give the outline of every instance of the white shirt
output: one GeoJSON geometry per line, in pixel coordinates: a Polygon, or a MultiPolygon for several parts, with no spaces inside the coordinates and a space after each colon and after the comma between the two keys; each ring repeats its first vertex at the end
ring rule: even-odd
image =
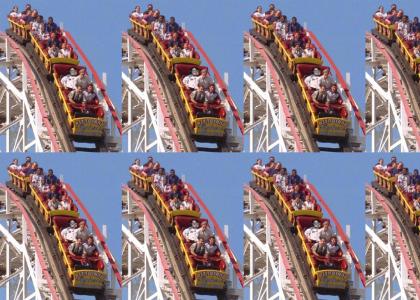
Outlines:
{"type": "Polygon", "coordinates": [[[76,239],[76,232],[77,228],[67,227],[68,228],[64,228],[61,232],[61,236],[66,240],[71,241],[75,241],[76,239]]]}
{"type": "Polygon", "coordinates": [[[253,17],[260,18],[264,18],[265,16],[265,14],[261,12],[256,11],[256,12],[253,13],[253,17]]]}
{"type": "Polygon", "coordinates": [[[39,23],[35,21],[36,22],[32,22],[31,30],[38,34],[39,32],[40,34],[41,28],[42,23],[39,23]]]}
{"type": "Polygon", "coordinates": [[[187,86],[188,88],[193,89],[197,89],[198,80],[198,76],[195,76],[191,74],[186,76],[185,76],[183,80],[183,84],[187,86]]]}
{"type": "Polygon", "coordinates": [[[8,15],[13,18],[21,17],[21,14],[13,11],[14,12],[12,12],[8,15]]]}
{"type": "Polygon", "coordinates": [[[19,170],[20,168],[20,166],[16,164],[13,164],[13,163],[7,168],[10,170],[19,170]]]}
{"type": "Polygon", "coordinates": [[[49,185],[45,184],[46,185],[41,185],[39,189],[41,191],[39,192],[46,193],[50,192],[50,188],[49,185]]]}
{"type": "Polygon", "coordinates": [[[420,58],[420,50],[418,48],[414,48],[413,53],[414,51],[414,55],[417,57],[415,58],[420,58]]]}
{"type": "Polygon", "coordinates": [[[70,58],[71,52],[69,49],[60,49],[59,53],[59,57],[70,58]]]}
{"type": "Polygon", "coordinates": [[[375,166],[375,169],[380,170],[386,170],[387,168],[388,167],[378,164],[375,166]]]}
{"type": "Polygon", "coordinates": [[[408,34],[409,30],[409,25],[408,21],[407,23],[402,22],[398,22],[397,26],[397,30],[402,34],[405,36],[408,34]]]}
{"type": "Polygon", "coordinates": [[[303,56],[303,49],[298,47],[294,47],[293,49],[292,47],[292,53],[294,57],[294,58],[298,58],[303,56]]]}
{"type": "Polygon", "coordinates": [[[260,171],[264,170],[265,166],[264,168],[264,165],[258,164],[257,163],[253,165],[253,169],[256,170],[260,171]]]}
{"type": "Polygon", "coordinates": [[[307,76],[304,81],[307,86],[314,89],[319,89],[319,78],[321,77],[313,74],[308,76],[307,76]]]}
{"type": "Polygon", "coordinates": [[[285,190],[287,188],[288,176],[287,174],[281,175],[283,174],[277,174],[275,179],[277,184],[281,187],[282,190],[285,190]]]}
{"type": "Polygon", "coordinates": [[[387,14],[385,12],[383,13],[379,11],[375,13],[375,16],[381,18],[386,18],[387,16],[387,14]]]}
{"type": "Polygon", "coordinates": [[[40,32],[38,33],[38,37],[41,41],[45,41],[49,40],[50,36],[51,35],[47,32],[40,32]]]}
{"type": "Polygon", "coordinates": [[[58,57],[59,51],[59,49],[57,48],[52,48],[52,47],[48,50],[48,54],[51,58],[55,58],[58,57]]]}
{"type": "Polygon", "coordinates": [[[33,174],[32,177],[31,181],[32,185],[33,185],[39,188],[40,186],[41,188],[41,184],[43,177],[43,175],[33,174]]]}
{"type": "Polygon", "coordinates": [[[413,202],[413,205],[416,210],[420,210],[420,204],[418,200],[417,202],[416,198],[413,202]]]}
{"type": "Polygon", "coordinates": [[[165,23],[158,22],[154,22],[153,27],[153,31],[156,32],[159,36],[163,37],[164,31],[164,27],[165,29],[166,25],[165,23]]]}
{"type": "Polygon", "coordinates": [[[154,183],[162,190],[164,187],[164,180],[166,177],[166,175],[165,174],[161,175],[159,174],[155,174],[154,177],[154,183]]]}
{"type": "Polygon", "coordinates": [[[275,29],[276,31],[281,37],[285,39],[286,37],[286,32],[288,25],[287,23],[277,22],[276,21],[275,29]]]}
{"type": "Polygon", "coordinates": [[[196,242],[198,239],[198,229],[200,228],[188,227],[183,232],[183,236],[188,240],[190,240],[196,242]]]}
{"type": "Polygon", "coordinates": [[[181,202],[181,209],[184,210],[191,210],[192,208],[192,203],[188,201],[185,201],[185,200],[181,202]]]}
{"type": "Polygon", "coordinates": [[[63,85],[65,87],[69,89],[75,89],[75,85],[77,77],[78,76],[66,75],[62,77],[61,82],[63,85]]]}
{"type": "Polygon", "coordinates": [[[405,190],[407,190],[409,183],[409,175],[399,174],[397,178],[397,183],[405,190]]]}
{"type": "Polygon", "coordinates": [[[301,199],[293,199],[292,201],[292,205],[294,209],[295,210],[299,210],[303,209],[303,203],[301,199]]]}
{"type": "Polygon", "coordinates": [[[66,201],[62,201],[60,204],[60,208],[58,209],[65,210],[69,210],[71,209],[71,205],[70,202],[66,201]]]}
{"type": "Polygon", "coordinates": [[[301,56],[306,57],[314,57],[314,50],[310,48],[305,48],[303,51],[303,55],[301,56]]]}
{"type": "Polygon", "coordinates": [[[312,241],[319,241],[319,228],[313,227],[309,227],[311,228],[307,228],[304,233],[307,238],[312,241]]]}
{"type": "Polygon", "coordinates": [[[142,18],[143,17],[143,13],[139,13],[135,11],[130,15],[134,18],[142,18]]]}
{"type": "Polygon", "coordinates": [[[136,171],[140,171],[144,169],[143,165],[141,165],[133,164],[132,166],[131,164],[131,169],[136,171]]]}
{"type": "Polygon", "coordinates": [[[166,193],[170,193],[172,188],[170,184],[166,184],[163,188],[163,192],[166,193]]]}
{"type": "Polygon", "coordinates": [[[186,49],[184,48],[181,50],[180,57],[184,57],[189,58],[192,56],[192,50],[190,49],[186,49]]]}
{"type": "Polygon", "coordinates": [[[304,201],[303,205],[303,209],[306,210],[314,210],[314,203],[310,201],[304,201]]]}

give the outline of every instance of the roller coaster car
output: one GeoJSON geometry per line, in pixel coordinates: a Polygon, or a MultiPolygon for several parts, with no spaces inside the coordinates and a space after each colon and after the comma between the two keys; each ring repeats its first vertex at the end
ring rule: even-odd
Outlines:
{"type": "Polygon", "coordinates": [[[311,121],[314,127],[316,137],[322,141],[328,141],[336,139],[342,139],[346,137],[349,120],[347,120],[348,113],[341,98],[338,99],[337,104],[333,104],[328,107],[324,104],[315,102],[312,98],[312,91],[306,84],[304,80],[305,78],[313,73],[314,68],[318,68],[322,70],[330,68],[324,66],[305,64],[301,64],[297,66],[297,73],[298,83],[301,89],[302,95],[305,100],[308,112],[310,113],[311,121]],[[332,109],[333,113],[331,116],[326,116],[321,112],[325,112],[329,109],[332,109]]]}
{"type": "MultiPolygon", "coordinates": [[[[300,216],[311,216],[315,217],[322,218],[322,212],[321,207],[316,203],[313,210],[295,210],[292,205],[291,193],[285,192],[277,185],[273,185],[274,187],[275,195],[278,200],[283,208],[284,213],[286,213],[289,221],[293,224],[295,223],[295,219],[300,216]]],[[[301,185],[304,191],[304,193],[308,193],[304,185],[301,185]]]]}
{"type": "Polygon", "coordinates": [[[73,48],[68,42],[64,36],[59,36],[60,43],[67,43],[71,50],[71,57],[67,58],[61,57],[51,58],[48,53],[47,41],[41,41],[37,39],[35,35],[33,35],[30,31],[29,35],[31,39],[31,43],[34,47],[34,51],[39,57],[41,61],[44,65],[47,71],[50,73],[52,72],[52,66],[55,64],[67,64],[77,66],[79,63],[78,56],[74,53],[73,48]]]}
{"type": "Polygon", "coordinates": [[[417,73],[418,67],[420,63],[420,58],[417,58],[414,53],[413,48],[413,42],[405,39],[401,34],[396,32],[395,34],[396,40],[396,44],[398,45],[399,49],[408,63],[411,69],[414,73],[417,73]]]}
{"type": "Polygon", "coordinates": [[[132,29],[130,31],[129,29],[130,36],[131,35],[136,38],[136,40],[140,41],[141,43],[146,44],[150,41],[152,40],[151,34],[152,30],[152,26],[151,25],[144,22],[142,22],[142,20],[131,17],[130,16],[130,21],[132,25],[132,29]]]}
{"type": "Polygon", "coordinates": [[[374,175],[377,183],[382,189],[382,193],[386,194],[386,196],[390,197],[396,193],[395,185],[396,181],[396,177],[390,176],[384,173],[386,172],[375,170],[374,168],[374,175]]]}
{"type": "MultiPolygon", "coordinates": [[[[78,208],[74,204],[72,199],[70,197],[71,203],[71,210],[51,210],[48,206],[48,201],[46,193],[42,193],[30,184],[30,176],[24,176],[18,172],[14,172],[9,170],[8,172],[11,179],[12,186],[10,186],[13,190],[17,192],[20,196],[25,197],[30,194],[35,202],[36,206],[39,208],[40,212],[48,224],[51,224],[52,217],[60,215],[63,216],[75,217],[79,217],[78,208]]],[[[58,191],[63,195],[67,192],[63,190],[58,191]]]]}
{"type": "Polygon", "coordinates": [[[18,171],[7,170],[11,180],[8,182],[7,186],[17,193],[20,196],[24,198],[29,194],[31,193],[30,187],[29,185],[30,181],[29,177],[25,177],[18,171]]]}
{"type": "Polygon", "coordinates": [[[314,286],[321,291],[325,291],[341,293],[348,288],[348,283],[350,279],[350,273],[347,271],[348,267],[346,260],[342,255],[341,249],[337,254],[337,256],[327,258],[318,256],[312,252],[312,248],[313,242],[306,238],[304,233],[306,229],[312,226],[314,220],[318,220],[319,222],[328,221],[328,219],[322,219],[318,217],[306,216],[296,216],[297,231],[309,265],[311,270],[312,277],[314,281],[314,286]]]}
{"type": "Polygon", "coordinates": [[[196,68],[200,70],[207,69],[207,67],[188,64],[177,64],[175,67],[175,74],[176,82],[180,90],[181,96],[185,106],[188,115],[189,121],[193,129],[193,134],[196,140],[200,141],[221,140],[225,138],[227,125],[227,121],[225,120],[226,112],[220,101],[213,105],[209,105],[209,107],[213,112],[213,116],[205,117],[198,117],[197,113],[201,110],[203,106],[192,102],[190,98],[190,90],[184,85],[182,81],[185,76],[190,75],[193,68],[196,68]]]}
{"type": "Polygon", "coordinates": [[[420,210],[416,210],[414,206],[413,200],[413,194],[409,192],[403,190],[402,187],[397,184],[397,180],[395,176],[387,176],[384,172],[380,171],[374,169],[374,175],[376,180],[373,184],[374,187],[379,187],[380,192],[386,196],[392,199],[396,199],[401,205],[406,214],[409,216],[410,221],[414,224],[416,233],[419,234],[420,223],[418,218],[420,217],[420,210]]]}
{"type": "Polygon", "coordinates": [[[61,236],[62,229],[68,227],[71,220],[74,220],[78,223],[86,220],[78,218],[63,216],[56,216],[52,218],[54,234],[58,243],[60,253],[63,255],[63,261],[70,279],[72,287],[75,291],[75,292],[80,291],[86,292],[87,290],[92,291],[103,290],[105,286],[106,275],[104,271],[104,264],[98,253],[91,257],[83,258],[70,255],[68,249],[70,243],[61,236]],[[82,262],[88,262],[89,266],[81,267],[82,262]]]}
{"type": "Polygon", "coordinates": [[[189,216],[197,218],[200,217],[200,210],[193,199],[191,197],[190,200],[192,204],[192,209],[190,210],[172,210],[170,204],[168,195],[163,193],[154,185],[152,185],[154,198],[157,201],[158,205],[162,211],[166,218],[170,224],[173,224],[173,221],[174,217],[179,216],[189,216]]]}
{"type": "MultiPolygon", "coordinates": [[[[70,197],[71,201],[71,209],[69,210],[50,210],[48,203],[47,193],[43,193],[39,192],[36,188],[31,185],[30,186],[31,194],[34,199],[36,204],[47,223],[51,224],[51,221],[54,216],[67,216],[76,218],[79,217],[78,209],[74,204],[72,199],[70,197]]],[[[63,190],[60,191],[61,195],[67,193],[63,190]]]]}
{"type": "Polygon", "coordinates": [[[7,32],[10,35],[16,40],[23,45],[25,45],[30,39],[29,33],[30,31],[30,25],[25,24],[21,23],[19,19],[17,18],[8,17],[9,26],[10,26],[7,32]]]}
{"type": "MultiPolygon", "coordinates": [[[[292,72],[296,72],[296,67],[300,64],[309,64],[322,65],[322,58],[318,51],[315,48],[315,57],[294,57],[292,53],[292,48],[291,41],[285,40],[281,38],[278,34],[273,32],[272,34],[274,37],[274,41],[278,48],[279,53],[280,53],[285,61],[286,61],[289,68],[292,72]]],[[[311,40],[307,36],[306,32],[304,31],[299,34],[304,44],[311,40]]]]}
{"type": "Polygon", "coordinates": [[[398,185],[396,185],[396,196],[397,198],[400,202],[404,210],[409,217],[411,222],[417,227],[420,225],[419,222],[418,218],[420,217],[420,210],[416,210],[415,206],[414,208],[414,203],[413,194],[409,192],[405,191],[398,185]]]}
{"type": "Polygon", "coordinates": [[[228,276],[227,272],[225,271],[226,267],[225,261],[220,257],[220,253],[214,257],[210,257],[206,259],[202,258],[203,259],[191,255],[190,250],[192,243],[186,240],[183,235],[183,231],[191,225],[192,220],[196,220],[199,222],[208,220],[185,216],[178,216],[174,218],[176,234],[180,242],[182,251],[191,277],[194,288],[197,291],[221,290],[225,289],[228,276]]]}
{"type": "Polygon", "coordinates": [[[54,83],[58,91],[60,100],[62,104],[67,117],[68,122],[70,125],[73,136],[81,140],[88,140],[90,139],[95,140],[103,138],[105,131],[105,127],[104,112],[102,107],[98,101],[93,105],[86,105],[84,108],[82,105],[71,103],[68,98],[69,90],[64,87],[61,83],[61,78],[66,75],[68,75],[71,68],[75,68],[77,71],[85,67],[63,64],[55,64],[53,67],[53,71],[54,83]],[[82,112],[81,114],[82,109],[87,109],[93,113],[84,116],[82,112]]]}
{"type": "MultiPolygon", "coordinates": [[[[152,31],[151,35],[153,39],[153,44],[155,44],[158,53],[171,73],[175,72],[174,71],[174,66],[178,64],[187,64],[200,65],[201,62],[199,54],[193,49],[193,58],[183,57],[173,57],[170,53],[169,45],[169,41],[163,40],[159,37],[152,31]]],[[[184,43],[189,43],[188,39],[183,31],[179,31],[179,38],[184,43]]]]}
{"type": "Polygon", "coordinates": [[[380,17],[373,16],[373,20],[376,26],[372,33],[377,36],[383,41],[390,45],[395,41],[396,24],[387,24],[383,18],[378,18],[380,17]]]}
{"type": "Polygon", "coordinates": [[[251,18],[253,25],[253,33],[252,31],[250,32],[253,36],[255,32],[255,33],[259,34],[256,36],[264,43],[268,45],[268,44],[274,40],[273,31],[274,33],[274,25],[272,24],[264,24],[262,19],[257,18],[252,16],[251,18]]]}
{"type": "Polygon", "coordinates": [[[265,176],[262,172],[254,170],[251,171],[254,180],[255,181],[250,183],[251,187],[256,187],[258,191],[266,197],[270,197],[269,196],[274,194],[274,178],[265,176]]]}

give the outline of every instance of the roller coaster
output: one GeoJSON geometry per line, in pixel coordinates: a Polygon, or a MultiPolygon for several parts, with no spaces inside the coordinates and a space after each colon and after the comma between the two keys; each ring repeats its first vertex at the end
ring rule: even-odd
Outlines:
{"type": "Polygon", "coordinates": [[[418,59],[415,58],[412,45],[414,41],[410,37],[406,37],[398,31],[396,23],[389,23],[386,18],[373,15],[374,27],[370,33],[366,33],[366,71],[365,75],[366,83],[366,114],[367,132],[369,136],[371,152],[390,152],[394,151],[407,152],[415,152],[420,150],[420,134],[418,121],[420,114],[418,100],[420,96],[420,89],[418,81],[418,59]]]}
{"type": "Polygon", "coordinates": [[[149,296],[154,295],[158,299],[196,299],[197,295],[210,295],[215,296],[219,299],[239,299],[242,295],[242,288],[236,286],[243,283],[240,268],[222,230],[209,210],[194,188],[190,184],[179,178],[168,174],[158,172],[150,165],[140,169],[134,165],[130,167],[131,180],[123,188],[122,202],[124,223],[122,227],[123,235],[122,255],[123,259],[122,267],[123,285],[127,290],[130,300],[138,295],[149,296]],[[201,241],[206,240],[206,253],[199,252],[197,246],[201,241]],[[170,190],[162,189],[161,182],[163,176],[168,183],[170,190]],[[176,205],[178,197],[183,198],[181,206],[176,205]],[[200,225],[200,229],[193,226],[195,222],[200,225]],[[204,232],[212,233],[204,238],[204,232]],[[213,238],[216,242],[211,246],[213,238]]]}
{"type": "MultiPolygon", "coordinates": [[[[365,284],[365,277],[359,261],[351,246],[349,239],[333,213],[314,185],[298,176],[281,172],[273,174],[270,170],[275,165],[263,165],[259,167],[255,165],[251,170],[253,180],[244,187],[244,216],[246,220],[244,227],[245,236],[244,247],[244,276],[245,284],[249,289],[249,299],[275,298],[284,299],[318,299],[318,295],[328,295],[335,296],[341,299],[364,299],[364,289],[359,287],[359,283],[365,284]],[[322,240],[329,240],[333,250],[327,254],[318,252],[322,240]],[[332,232],[331,223],[335,225],[337,235],[332,232]],[[306,200],[300,206],[301,196],[306,200]],[[323,228],[318,228],[316,223],[322,224],[323,228]],[[338,242],[334,244],[333,239],[338,242]]],[[[285,167],[280,165],[276,170],[280,170],[285,167]]]]}
{"type": "MultiPolygon", "coordinates": [[[[0,60],[2,73],[0,74],[2,97],[0,112],[1,119],[0,132],[4,138],[5,151],[26,151],[31,150],[39,152],[106,151],[119,151],[120,143],[121,126],[117,112],[107,93],[105,85],[101,79],[83,51],[69,32],[57,27],[52,33],[57,44],[66,44],[71,54],[65,57],[58,57],[50,56],[48,44],[53,40],[47,32],[43,38],[31,26],[38,21],[26,21],[21,15],[15,16],[8,16],[9,27],[5,33],[0,33],[0,44],[2,56],[0,60]],[[61,79],[74,69],[77,73],[81,68],[92,75],[93,92],[97,95],[91,102],[75,103],[68,99],[72,89],[62,83],[61,79]],[[80,63],[86,63],[86,67],[80,63]]],[[[28,9],[34,15],[37,11],[28,9]]]]}
{"type": "MultiPolygon", "coordinates": [[[[8,168],[10,180],[5,184],[0,185],[0,196],[1,218],[0,229],[3,245],[0,252],[1,259],[0,286],[5,287],[5,299],[15,299],[21,297],[32,297],[36,299],[75,299],[76,295],[88,295],[100,299],[116,299],[120,296],[119,289],[115,287],[117,281],[121,286],[121,276],[114,258],[109,249],[101,232],[83,203],[76,194],[70,184],[57,180],[43,184],[51,188],[50,193],[60,195],[60,203],[68,202],[68,207],[55,207],[51,202],[56,196],[49,197],[49,193],[45,192],[33,179],[36,173],[28,176],[25,169],[8,168]],[[70,235],[65,235],[64,231],[68,232],[72,223],[79,224],[83,223],[91,226],[92,232],[91,238],[94,251],[82,255],[72,252],[73,239],[69,241],[70,235]],[[56,186],[55,191],[51,186],[56,186]]],[[[75,233],[74,238],[79,239],[79,235],[75,233]]]]}
{"type": "Polygon", "coordinates": [[[244,68],[250,71],[244,73],[244,120],[245,132],[249,137],[249,152],[265,151],[296,152],[337,151],[341,152],[358,151],[363,151],[364,146],[365,124],[356,102],[353,98],[346,82],[330,56],[313,32],[300,26],[296,32],[292,31],[279,32],[275,27],[283,16],[281,11],[274,8],[265,14],[261,13],[251,15],[253,28],[244,34],[244,68]],[[339,96],[335,98],[334,103],[324,103],[313,100],[314,87],[308,85],[306,79],[312,76],[315,69],[322,72],[326,69],[331,78],[336,77],[339,96]],[[310,44],[312,55],[306,57],[295,57],[292,51],[292,44],[297,43],[310,44]]]}
{"type": "MultiPolygon", "coordinates": [[[[241,151],[243,128],[242,121],[237,108],[227,88],[227,76],[224,81],[205,51],[191,32],[180,26],[174,20],[174,26],[164,34],[153,28],[167,27],[170,23],[165,23],[165,19],[158,10],[149,5],[147,10],[140,14],[135,11],[130,15],[131,28],[123,36],[123,71],[122,75],[123,87],[123,131],[127,138],[127,151],[144,152],[154,150],[161,152],[178,152],[182,151],[191,152],[199,151],[236,152],[241,151]],[[193,69],[200,72],[204,69],[209,74],[206,79],[214,83],[216,98],[209,101],[197,102],[191,97],[194,87],[186,85],[184,78],[190,76],[193,69]],[[188,56],[180,57],[180,53],[174,53],[169,45],[174,43],[182,47],[186,46],[189,52],[188,56]],[[171,41],[173,32],[177,36],[171,41]],[[164,18],[159,21],[159,16],[164,18]]],[[[136,9],[141,10],[138,5],[136,9]]]]}
{"type": "Polygon", "coordinates": [[[367,184],[365,196],[366,206],[366,274],[368,286],[371,290],[372,299],[387,297],[405,299],[417,299],[420,291],[420,278],[418,270],[420,266],[419,251],[420,242],[419,235],[419,212],[415,206],[416,192],[411,184],[406,185],[403,180],[405,176],[399,166],[395,171],[391,163],[387,165],[376,165],[373,169],[374,179],[371,184],[367,184]]]}

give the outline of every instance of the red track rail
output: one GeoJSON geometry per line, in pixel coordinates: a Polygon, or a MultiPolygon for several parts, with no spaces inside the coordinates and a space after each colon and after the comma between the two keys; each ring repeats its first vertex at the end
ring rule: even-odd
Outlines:
{"type": "Polygon", "coordinates": [[[255,46],[255,47],[267,63],[268,68],[270,69],[270,73],[273,77],[273,81],[278,94],[280,99],[279,101],[283,109],[283,112],[285,115],[287,123],[290,129],[295,142],[296,150],[295,152],[303,152],[303,146],[299,137],[297,129],[293,121],[291,114],[287,105],[283,90],[280,84],[280,78],[272,64],[270,59],[266,53],[264,47],[254,38],[247,32],[245,32],[245,36],[249,38],[255,46]]]}
{"type": "Polygon", "coordinates": [[[95,234],[100,242],[102,247],[104,251],[107,256],[120,287],[122,286],[122,280],[120,272],[119,272],[117,264],[114,258],[105,241],[105,239],[89,212],[86,208],[83,203],[73,190],[70,184],[66,183],[64,183],[64,188],[69,192],[72,197],[76,202],[83,212],[86,217],[89,221],[95,234]]]}
{"type": "Polygon", "coordinates": [[[155,90],[157,97],[164,119],[164,121],[168,128],[173,141],[176,152],[181,152],[181,147],[180,142],[176,134],[176,130],[170,118],[169,114],[162,96],[162,91],[157,81],[157,79],[149,60],[140,46],[134,39],[124,32],[122,36],[126,37],[133,46],[138,55],[142,58],[145,63],[146,67],[149,71],[149,73],[152,83],[154,91],[155,90]]]}
{"type": "MultiPolygon", "coordinates": [[[[385,47],[379,40],[370,33],[366,33],[367,37],[371,38],[375,43],[379,51],[383,54],[391,68],[393,76],[394,76],[398,91],[401,96],[401,101],[407,116],[408,121],[415,137],[417,145],[417,149],[420,149],[420,133],[410,109],[407,97],[406,96],[405,89],[402,84],[402,80],[400,75],[393,61],[385,47]]],[[[415,101],[417,99],[412,99],[415,101]]]]}
{"type": "Polygon", "coordinates": [[[355,266],[355,268],[364,287],[366,286],[366,279],[360,262],[355,253],[345,232],[334,214],[320,194],[317,190],[314,185],[309,182],[305,182],[308,186],[310,191],[315,195],[318,200],[322,205],[337,228],[338,234],[344,243],[350,255],[355,266]]]}
{"type": "Polygon", "coordinates": [[[403,260],[406,266],[409,277],[411,279],[416,291],[417,296],[420,295],[420,285],[416,277],[414,270],[415,268],[411,262],[410,255],[405,242],[404,241],[400,227],[396,219],[383,196],[370,185],[366,183],[366,187],[369,191],[373,192],[376,198],[381,204],[384,209],[390,218],[392,225],[392,229],[398,242],[403,258],[403,260]]]}
{"type": "Polygon", "coordinates": [[[65,36],[69,39],[72,45],[76,48],[78,53],[82,58],[91,72],[94,79],[103,96],[106,103],[111,113],[115,123],[119,131],[120,135],[122,135],[122,126],[120,121],[116,110],[112,102],[108,96],[105,86],[91,63],[81,48],[76,42],[72,36],[69,31],[64,31],[65,36]]]}
{"type": "Polygon", "coordinates": [[[229,257],[232,264],[237,277],[243,288],[244,284],[244,281],[240,268],[239,264],[233,252],[230,247],[222,230],[218,224],[216,220],[197,192],[191,184],[187,183],[185,183],[188,187],[195,199],[199,204],[201,208],[203,208],[208,217],[211,221],[215,228],[217,236],[218,236],[222,243],[229,257]]]}
{"type": "Polygon", "coordinates": [[[50,274],[46,263],[42,254],[42,249],[37,236],[34,228],[27,212],[20,202],[20,197],[16,195],[16,194],[7,187],[4,184],[0,183],[0,189],[2,189],[10,195],[12,200],[21,212],[25,220],[28,229],[30,234],[31,242],[34,247],[37,258],[38,257],[42,273],[46,279],[48,287],[51,293],[52,300],[59,300],[59,296],[55,288],[52,278],[50,274]]]}
{"type": "Polygon", "coordinates": [[[0,36],[4,37],[8,42],[21,60],[24,66],[27,71],[27,75],[32,88],[34,93],[35,100],[38,106],[44,124],[47,129],[48,134],[51,140],[51,148],[52,152],[58,152],[59,150],[58,142],[54,133],[53,128],[49,120],[43,104],[39,87],[31,68],[26,58],[22,52],[17,44],[9,37],[4,33],[0,33],[0,36]]]}
{"type": "Polygon", "coordinates": [[[274,234],[273,235],[281,256],[286,272],[291,283],[297,300],[303,300],[299,290],[297,281],[294,275],[292,267],[288,261],[286,251],[286,247],[283,241],[280,237],[278,224],[274,220],[269,209],[267,207],[259,194],[249,186],[245,184],[244,188],[251,193],[254,198],[258,203],[258,204],[264,211],[267,217],[268,224],[270,222],[270,227],[274,234]]]}
{"type": "Polygon", "coordinates": [[[334,70],[338,81],[343,89],[346,95],[350,102],[361,129],[364,135],[366,135],[366,125],[364,121],[358,106],[351,94],[343,77],[340,71],[337,67],[332,59],[326,50],[318,39],[313,32],[307,30],[307,34],[308,33],[310,38],[316,43],[318,47],[321,51],[323,55],[327,60],[332,69],[334,70]]]}
{"type": "Polygon", "coordinates": [[[172,292],[172,296],[177,300],[181,299],[179,296],[175,281],[170,271],[171,266],[166,259],[164,252],[160,244],[160,240],[152,219],[148,211],[137,194],[125,185],[123,185],[123,189],[130,194],[130,195],[139,208],[142,210],[149,224],[150,229],[152,233],[152,237],[156,246],[164,272],[169,282],[172,292]]]}
{"type": "Polygon", "coordinates": [[[187,35],[191,40],[195,46],[199,51],[201,55],[206,61],[209,67],[212,71],[216,79],[216,81],[219,86],[222,90],[225,95],[226,98],[235,118],[242,135],[244,134],[244,126],[241,119],[239,112],[228,90],[226,85],[222,79],[219,73],[207,54],[206,53],[203,48],[191,32],[186,30],[187,35]]]}

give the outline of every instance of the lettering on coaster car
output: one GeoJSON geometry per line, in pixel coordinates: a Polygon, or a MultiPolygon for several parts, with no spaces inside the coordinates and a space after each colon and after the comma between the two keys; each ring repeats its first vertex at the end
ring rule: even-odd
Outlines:
{"type": "Polygon", "coordinates": [[[318,121],[318,126],[319,130],[318,133],[319,135],[332,136],[340,136],[344,137],[346,133],[348,124],[347,120],[339,118],[323,118],[319,120],[318,121]]]}
{"type": "Polygon", "coordinates": [[[203,271],[197,271],[195,274],[195,286],[203,288],[216,289],[223,289],[227,280],[227,274],[224,272],[219,271],[215,270],[207,270],[203,271]]]}
{"type": "Polygon", "coordinates": [[[346,288],[347,282],[349,279],[349,273],[344,271],[336,270],[324,270],[326,271],[321,271],[317,272],[317,286],[323,288],[343,289],[346,288]]]}
{"type": "Polygon", "coordinates": [[[201,118],[196,120],[196,134],[198,135],[211,136],[215,136],[220,137],[224,136],[226,127],[227,127],[227,123],[226,120],[215,118],[201,118]]]}
{"type": "Polygon", "coordinates": [[[78,135],[87,136],[95,136],[99,137],[103,135],[104,133],[104,124],[105,126],[104,120],[100,119],[92,118],[80,118],[74,120],[74,134],[78,135]]]}
{"type": "Polygon", "coordinates": [[[74,286],[77,287],[83,288],[102,289],[104,286],[104,284],[106,277],[104,272],[88,270],[82,270],[78,271],[74,271],[74,286]]]}

